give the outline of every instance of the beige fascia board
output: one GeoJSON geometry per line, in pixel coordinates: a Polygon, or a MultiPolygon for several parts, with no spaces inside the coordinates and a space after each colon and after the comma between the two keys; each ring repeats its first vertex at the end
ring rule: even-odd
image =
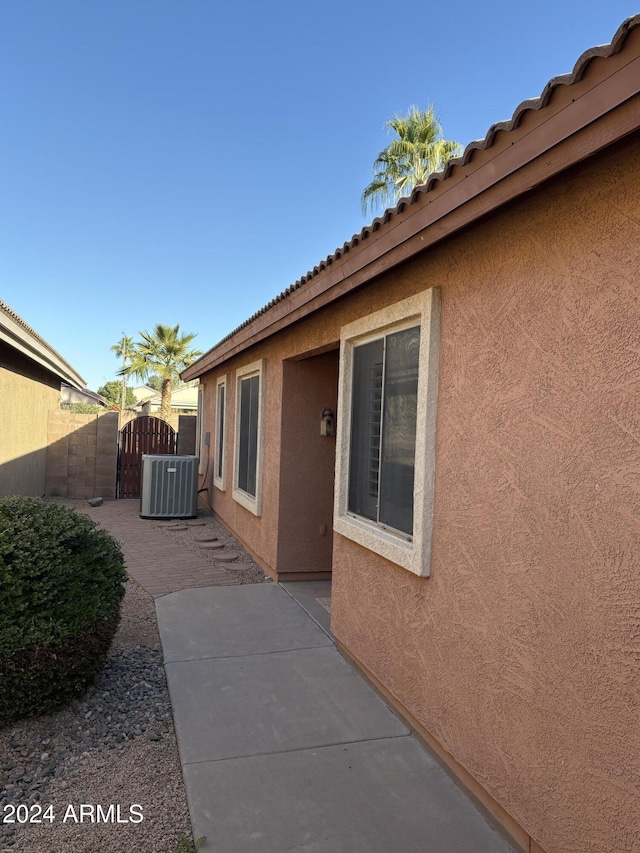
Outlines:
{"type": "Polygon", "coordinates": [[[0,338],[10,346],[57,376],[63,381],[79,390],[86,388],[86,381],[54,350],[45,342],[37,338],[28,330],[3,312],[0,316],[0,338]]]}
{"type": "Polygon", "coordinates": [[[586,77],[571,86],[559,87],[545,108],[525,114],[530,117],[513,130],[499,132],[492,146],[475,152],[472,162],[454,167],[450,176],[426,192],[309,281],[203,356],[182,374],[184,379],[196,378],[289,325],[447,237],[632,132],[640,126],[639,92],[640,56],[625,57],[623,52],[606,60],[610,73],[595,82],[586,77]],[[619,111],[621,117],[604,127],[601,120],[619,111]]]}

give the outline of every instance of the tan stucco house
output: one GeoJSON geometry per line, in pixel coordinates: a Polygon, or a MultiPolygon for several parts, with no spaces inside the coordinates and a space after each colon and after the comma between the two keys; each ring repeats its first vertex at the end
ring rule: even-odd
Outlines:
{"type": "MultiPolygon", "coordinates": [[[[195,414],[197,410],[198,400],[198,383],[181,384],[177,387],[172,389],[171,404],[171,410],[172,414],[193,412],[195,414]]],[[[137,403],[135,409],[142,414],[153,415],[160,413],[161,409],[161,394],[151,388],[151,394],[137,397],[137,403]]],[[[133,389],[135,394],[138,389],[133,389]]],[[[147,385],[142,387],[146,389],[147,385]]]]}
{"type": "Polygon", "coordinates": [[[420,733],[426,742],[525,850],[552,853],[619,853],[640,847],[640,15],[623,23],[610,44],[585,52],[571,74],[550,80],[539,98],[526,102],[439,173],[327,258],[201,357],[182,377],[201,380],[201,484],[209,504],[274,579],[332,577],[331,628],[339,644],[420,733]]]}
{"type": "Polygon", "coordinates": [[[56,351],[4,302],[0,300],[0,496],[15,495],[42,496],[45,492],[45,479],[48,438],[48,415],[59,408],[62,383],[80,393],[87,383],[56,351]]]}

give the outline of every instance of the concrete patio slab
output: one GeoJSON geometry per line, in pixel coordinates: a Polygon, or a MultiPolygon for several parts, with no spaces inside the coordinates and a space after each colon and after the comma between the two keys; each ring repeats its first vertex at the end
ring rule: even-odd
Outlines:
{"type": "Polygon", "coordinates": [[[330,637],[310,616],[312,600],[328,591],[323,585],[306,591],[268,584],[183,590],[155,600],[177,736],[195,839],[206,835],[203,853],[412,853],[516,853],[513,848],[408,731],[384,701],[334,647],[330,637]]]}
{"type": "Polygon", "coordinates": [[[170,663],[165,666],[183,761],[188,763],[287,751],[375,738],[390,738],[408,734],[408,730],[377,695],[334,648],[324,647],[250,656],[170,663]]]}
{"type": "Polygon", "coordinates": [[[307,581],[284,582],[280,584],[323,629],[330,633],[330,611],[319,602],[330,603],[331,594],[331,580],[309,580],[307,581]]]}
{"type": "Polygon", "coordinates": [[[239,759],[189,764],[184,769],[195,837],[207,836],[202,850],[223,853],[390,853],[514,853],[514,848],[488,824],[464,794],[412,737],[400,737],[239,759]]]}
{"type": "Polygon", "coordinates": [[[264,584],[182,590],[155,600],[165,662],[259,654],[332,645],[331,639],[311,620],[305,612],[282,588],[275,584],[264,584]]]}

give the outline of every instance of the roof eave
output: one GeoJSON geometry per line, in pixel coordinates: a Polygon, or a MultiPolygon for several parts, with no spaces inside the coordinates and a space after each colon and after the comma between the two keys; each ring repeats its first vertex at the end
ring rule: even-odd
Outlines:
{"type": "Polygon", "coordinates": [[[587,145],[575,146],[570,158],[566,156],[567,141],[638,96],[640,73],[639,38],[629,56],[621,55],[629,34],[640,26],[640,14],[624,21],[610,44],[588,50],[578,60],[572,73],[551,79],[539,98],[520,103],[510,121],[492,125],[483,140],[470,143],[461,156],[392,208],[237,328],[182,373],[183,380],[195,379],[230,358],[350,290],[360,286],[392,266],[439,242],[477,219],[638,128],[640,110],[629,110],[607,137],[595,132],[587,145]],[[596,80],[585,81],[588,67],[596,59],[606,59],[596,80]],[[495,189],[519,173],[521,181],[512,181],[508,192],[495,189]],[[525,170],[537,161],[536,172],[525,170]],[[478,201],[491,195],[488,205],[478,201]]]}
{"type": "Polygon", "coordinates": [[[10,346],[58,377],[60,380],[79,390],[84,390],[86,382],[80,374],[70,365],[14,312],[4,303],[0,302],[0,339],[10,346]]]}

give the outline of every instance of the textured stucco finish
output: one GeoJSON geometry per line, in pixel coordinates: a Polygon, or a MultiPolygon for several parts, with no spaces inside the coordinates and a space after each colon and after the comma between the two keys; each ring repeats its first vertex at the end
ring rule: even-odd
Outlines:
{"type": "Polygon", "coordinates": [[[612,150],[586,162],[464,232],[242,353],[204,377],[207,428],[214,432],[215,375],[229,374],[228,414],[234,411],[235,368],[260,358],[266,358],[265,453],[262,519],[255,518],[224,493],[211,489],[213,508],[265,565],[277,571],[279,535],[297,522],[282,490],[283,361],[336,346],[343,326],[430,287],[439,287],[442,301],[431,578],[420,578],[334,533],[332,629],[342,643],[548,853],[629,853],[637,849],[640,820],[639,625],[638,535],[640,531],[640,300],[637,280],[640,263],[638,200],[640,196],[640,134],[636,134],[612,150]]]}
{"type": "Polygon", "coordinates": [[[442,301],[432,578],[419,579],[338,535],[334,539],[332,629],[338,638],[549,853],[632,853],[640,843],[640,680],[638,538],[640,531],[640,363],[639,237],[640,145],[637,136],[598,163],[581,165],[552,188],[543,189],[422,259],[413,272],[439,284],[442,301]]]}
{"type": "Polygon", "coordinates": [[[277,567],[279,572],[331,572],[333,536],[333,505],[336,440],[334,436],[321,436],[321,411],[326,408],[331,409],[335,416],[337,409],[338,377],[338,350],[300,360],[283,362],[283,387],[281,431],[281,463],[279,488],[280,502],[277,567]]]}
{"type": "MultiPolygon", "coordinates": [[[[203,376],[205,428],[215,437],[215,391],[217,378],[227,375],[227,394],[225,434],[226,490],[217,489],[213,481],[213,462],[214,442],[204,449],[206,474],[200,479],[208,489],[208,503],[270,573],[296,574],[330,571],[332,554],[332,518],[335,439],[320,437],[320,410],[326,407],[335,409],[337,401],[337,342],[331,343],[335,350],[289,363],[285,360],[307,350],[309,341],[290,336],[261,349],[260,353],[265,359],[263,374],[264,452],[263,456],[260,516],[256,516],[235,500],[230,486],[234,475],[233,437],[235,432],[236,394],[236,377],[256,356],[249,353],[225,365],[222,373],[213,373],[203,376]],[[287,388],[286,402],[283,407],[283,381],[287,388]],[[326,533],[320,534],[320,525],[326,525],[326,533]]],[[[316,329],[316,336],[326,339],[326,330],[316,329]]]]}
{"type": "Polygon", "coordinates": [[[45,491],[45,482],[48,412],[58,408],[60,399],[60,379],[11,349],[4,344],[0,345],[0,496],[18,495],[43,496],[45,491]]]}
{"type": "Polygon", "coordinates": [[[256,355],[249,354],[224,367],[220,374],[210,374],[203,378],[203,411],[205,430],[210,431],[211,444],[202,448],[204,459],[204,474],[199,478],[200,488],[207,488],[208,492],[202,494],[221,519],[256,557],[264,567],[273,571],[276,565],[278,512],[278,478],[280,453],[278,445],[272,446],[268,443],[279,423],[279,405],[282,376],[281,365],[267,358],[264,365],[261,384],[264,440],[270,449],[263,455],[260,515],[256,515],[233,498],[235,417],[236,409],[236,372],[257,359],[256,355]],[[216,424],[216,378],[221,375],[227,375],[226,398],[225,448],[226,482],[225,492],[216,487],[213,482],[216,424]]]}

